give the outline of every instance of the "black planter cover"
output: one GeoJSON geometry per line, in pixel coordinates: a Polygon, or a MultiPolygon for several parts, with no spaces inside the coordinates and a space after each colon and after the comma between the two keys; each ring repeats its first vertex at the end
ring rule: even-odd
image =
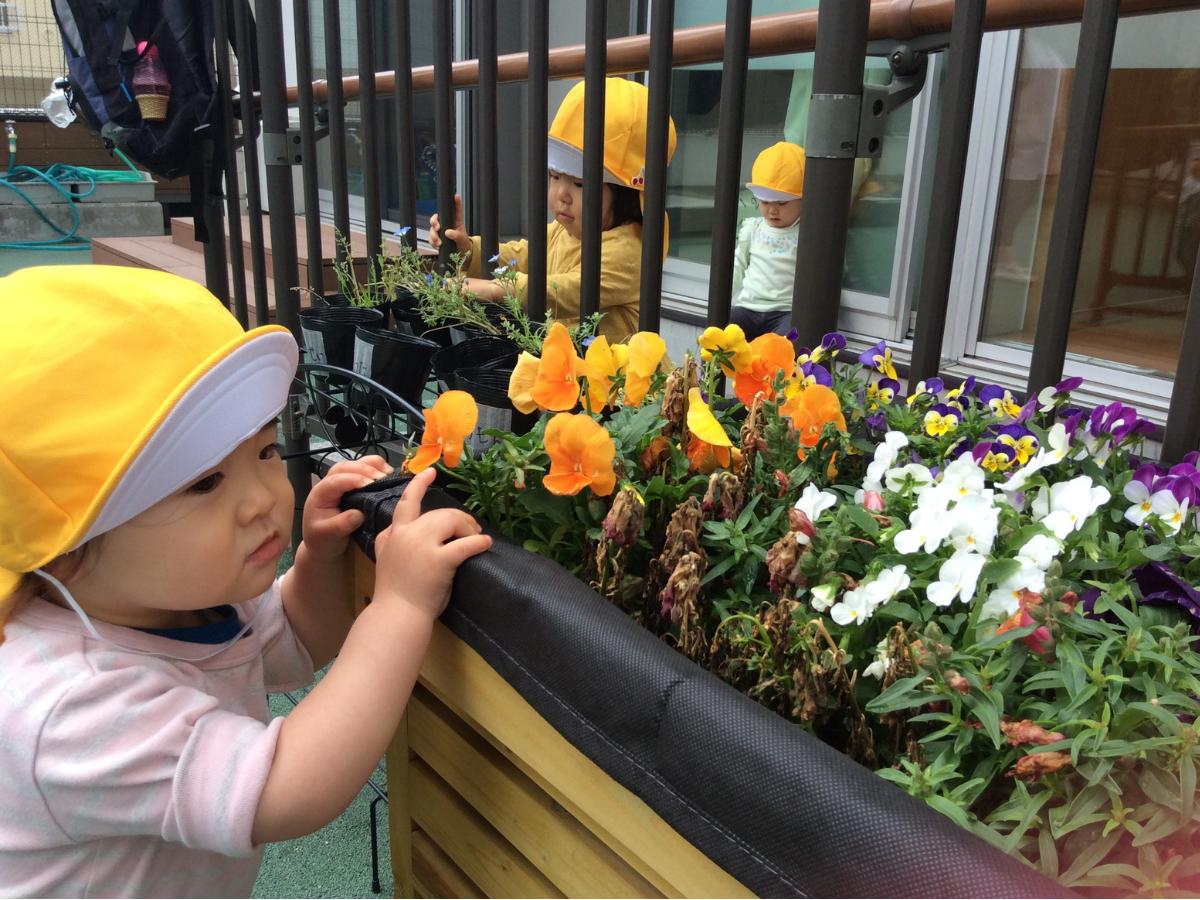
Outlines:
{"type": "Polygon", "coordinates": [[[423,393],[430,370],[432,357],[440,349],[436,343],[409,335],[371,327],[359,326],[356,332],[353,363],[354,371],[382,385],[417,407],[421,406],[423,393]]]}
{"type": "Polygon", "coordinates": [[[307,362],[326,364],[346,369],[352,368],[354,356],[355,331],[358,326],[380,326],[383,316],[379,310],[353,307],[326,307],[303,308],[299,315],[307,362]]]}
{"type": "MultiPolygon", "coordinates": [[[[459,570],[443,622],[476,651],[574,746],[645,802],[684,837],[751,890],[764,897],[982,897],[1071,896],[1064,888],[996,849],[784,719],[762,707],[654,637],[559,566],[498,538],[489,552],[467,561],[459,570]]],[[[344,506],[363,510],[367,519],[355,538],[373,560],[373,536],[388,525],[406,479],[394,477],[345,496],[344,506]]],[[[433,491],[426,497],[426,507],[452,505],[449,496],[433,491]]]]}

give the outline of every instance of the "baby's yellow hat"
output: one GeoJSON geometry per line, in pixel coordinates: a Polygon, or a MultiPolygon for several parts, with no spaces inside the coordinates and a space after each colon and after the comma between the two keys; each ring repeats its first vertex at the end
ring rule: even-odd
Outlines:
{"type": "MultiPolygon", "coordinates": [[[[623,78],[610,77],[605,79],[604,149],[604,181],[644,191],[648,92],[642,84],[623,78]]],[[[548,131],[548,168],[581,179],[583,170],[584,124],[584,82],[578,82],[567,92],[548,131]]],[[[668,163],[673,155],[677,143],[674,122],[668,117],[668,163]]]]}
{"type": "Polygon", "coordinates": [[[245,331],[216,298],[197,283],[166,273],[129,267],[70,265],[26,268],[0,279],[0,522],[0,609],[20,576],[126,522],[206,472],[274,418],[284,405],[299,353],[290,331],[277,325],[245,331]]]}
{"type": "Polygon", "coordinates": [[[752,167],[751,180],[745,185],[759,201],[787,201],[803,197],[805,169],[805,153],[803,147],[787,142],[778,142],[759,153],[752,167]]]}

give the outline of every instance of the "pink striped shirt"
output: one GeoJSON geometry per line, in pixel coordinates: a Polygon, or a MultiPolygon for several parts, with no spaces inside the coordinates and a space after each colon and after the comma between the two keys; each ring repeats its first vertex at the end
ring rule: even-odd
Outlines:
{"type": "MultiPolygon", "coordinates": [[[[286,621],[277,580],[271,591],[237,608],[245,622],[261,602],[267,604],[248,634],[213,658],[193,663],[129,652],[90,637],[73,612],[39,600],[27,604],[8,622],[0,656],[0,896],[100,896],[248,897],[258,872],[262,851],[249,840],[256,809],[271,764],[282,718],[270,719],[265,693],[307,685],[313,677],[312,661],[286,621]]],[[[100,634],[140,650],[197,655],[205,647],[96,622],[100,634]]]]}

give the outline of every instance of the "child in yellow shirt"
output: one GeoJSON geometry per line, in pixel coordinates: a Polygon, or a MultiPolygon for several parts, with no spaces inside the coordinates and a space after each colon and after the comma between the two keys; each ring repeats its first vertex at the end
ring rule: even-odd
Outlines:
{"type": "MultiPolygon", "coordinates": [[[[626,340],[638,329],[642,226],[641,206],[646,148],[647,89],[639,83],[621,78],[607,78],[605,85],[604,189],[602,199],[600,310],[604,315],[598,331],[613,342],[626,340]]],[[[570,327],[580,320],[584,82],[580,82],[570,89],[548,130],[548,207],[555,217],[547,226],[547,313],[570,327]]],[[[502,284],[479,278],[482,268],[480,237],[465,232],[461,199],[455,195],[455,225],[443,233],[468,260],[466,289],[485,300],[498,301],[504,297],[502,284]]],[[[515,259],[518,292],[524,302],[528,268],[528,240],[500,243],[498,256],[504,265],[515,259]]],[[[430,220],[430,245],[437,249],[442,243],[441,223],[436,213],[430,220]]],[[[669,123],[668,161],[674,151],[676,139],[673,123],[669,123]]]]}

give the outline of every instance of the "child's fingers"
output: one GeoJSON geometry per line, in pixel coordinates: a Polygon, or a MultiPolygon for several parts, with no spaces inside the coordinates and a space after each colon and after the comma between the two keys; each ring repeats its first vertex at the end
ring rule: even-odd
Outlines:
{"type": "MultiPolygon", "coordinates": [[[[463,206],[461,196],[460,194],[454,194],[455,224],[456,228],[462,228],[464,221],[463,206]]],[[[446,236],[450,236],[448,232],[446,236]]]]}
{"type": "Polygon", "coordinates": [[[393,516],[393,524],[406,524],[415,521],[421,514],[421,504],[427,489],[436,476],[436,470],[430,467],[415,476],[409,483],[396,506],[393,516]]]}
{"type": "Polygon", "coordinates": [[[365,519],[364,515],[361,511],[352,509],[344,511],[321,522],[314,528],[324,535],[332,534],[339,536],[347,536],[360,527],[365,519]]]}
{"type": "Polygon", "coordinates": [[[456,539],[444,545],[440,551],[440,555],[444,561],[449,563],[456,568],[468,559],[490,549],[492,542],[491,536],[483,534],[475,534],[456,539]]]}
{"type": "Polygon", "coordinates": [[[481,526],[470,514],[458,509],[442,508],[425,513],[420,519],[421,533],[438,543],[445,543],[454,539],[476,535],[482,531],[481,526]]]}
{"type": "Polygon", "coordinates": [[[347,492],[368,486],[376,481],[381,475],[372,470],[368,473],[353,471],[331,472],[318,482],[313,488],[310,496],[317,505],[326,507],[335,506],[340,498],[347,492]]]}

